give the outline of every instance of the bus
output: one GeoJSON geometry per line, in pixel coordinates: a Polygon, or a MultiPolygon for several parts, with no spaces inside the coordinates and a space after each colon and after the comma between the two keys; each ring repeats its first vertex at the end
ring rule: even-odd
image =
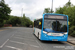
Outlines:
{"type": "Polygon", "coordinates": [[[39,19],[35,19],[34,21],[33,30],[33,34],[37,37],[39,37],[37,38],[43,41],[67,41],[68,37],[69,26],[68,23],[69,19],[68,21],[68,15],[61,14],[47,13],[42,15],[44,16],[43,17],[39,19]]]}

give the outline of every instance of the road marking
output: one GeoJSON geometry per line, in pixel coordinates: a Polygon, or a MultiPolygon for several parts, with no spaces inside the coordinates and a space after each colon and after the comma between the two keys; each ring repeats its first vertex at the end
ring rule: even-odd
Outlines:
{"type": "Polygon", "coordinates": [[[31,38],[34,39],[31,37],[29,37],[21,35],[14,35],[17,37],[22,37],[27,38],[31,38]]]}
{"type": "Polygon", "coordinates": [[[9,30],[7,29],[3,29],[1,30],[0,31],[9,30]]]}
{"type": "Polygon", "coordinates": [[[23,36],[21,35],[15,35],[18,36],[23,36]]]}
{"type": "Polygon", "coordinates": [[[40,47],[42,46],[36,41],[40,47]]]}
{"type": "Polygon", "coordinates": [[[1,48],[7,43],[9,39],[7,39],[0,47],[1,48]]]}
{"type": "Polygon", "coordinates": [[[13,37],[15,35],[13,34],[11,37],[13,37]]]}
{"type": "Polygon", "coordinates": [[[17,37],[13,37],[16,38],[20,39],[24,39],[26,38],[17,37]]]}
{"type": "Polygon", "coordinates": [[[29,45],[31,46],[39,48],[39,46],[33,45],[29,45]]]}
{"type": "Polygon", "coordinates": [[[37,40],[36,39],[37,44],[41,47],[42,50],[46,50],[47,49],[43,49],[41,45],[39,44],[37,40]]]}
{"type": "Polygon", "coordinates": [[[6,47],[18,50],[24,50],[22,49],[10,46],[4,46],[6,47]]]}
{"type": "Polygon", "coordinates": [[[4,31],[2,30],[0,30],[0,31],[4,31]]]}
{"type": "MultiPolygon", "coordinates": [[[[20,42],[10,40],[10,42],[18,43],[19,44],[28,45],[28,44],[20,42]]],[[[29,45],[31,46],[39,48],[39,46],[33,45],[29,45]]]]}
{"type": "MultiPolygon", "coordinates": [[[[25,38],[17,37],[13,37],[16,38],[25,40],[25,38]]],[[[29,40],[32,41],[36,41],[34,40],[29,40]]]]}
{"type": "Polygon", "coordinates": [[[26,43],[19,42],[10,40],[10,42],[14,42],[15,43],[27,45],[26,43]]]}
{"type": "Polygon", "coordinates": [[[75,47],[75,45],[71,44],[67,42],[63,42],[66,43],[70,45],[75,47]]]}

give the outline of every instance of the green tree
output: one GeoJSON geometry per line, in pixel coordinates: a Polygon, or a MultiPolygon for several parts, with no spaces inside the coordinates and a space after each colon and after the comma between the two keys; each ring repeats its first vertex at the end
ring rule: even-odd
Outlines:
{"type": "Polygon", "coordinates": [[[29,18],[24,15],[26,14],[23,14],[23,17],[13,16],[10,15],[9,19],[5,21],[5,24],[12,24],[14,26],[21,26],[30,27],[28,26],[33,25],[33,23],[29,18]]]}
{"type": "Polygon", "coordinates": [[[72,5],[70,1],[70,0],[65,4],[66,7],[70,7],[72,5]]]}
{"type": "Polygon", "coordinates": [[[21,22],[22,26],[26,26],[26,18],[24,13],[23,16],[21,20],[23,20],[21,22]]]}
{"type": "Polygon", "coordinates": [[[17,24],[20,25],[21,24],[21,20],[20,17],[14,16],[10,16],[9,20],[6,21],[5,24],[13,24],[11,25],[16,26],[17,24]]]}
{"type": "Polygon", "coordinates": [[[52,9],[48,8],[45,8],[44,12],[42,13],[49,13],[53,12],[52,9]]]}
{"type": "Polygon", "coordinates": [[[30,27],[28,26],[32,25],[32,21],[27,17],[26,18],[25,14],[23,14],[22,22],[22,26],[30,27]]]}
{"type": "Polygon", "coordinates": [[[70,0],[62,7],[56,8],[56,12],[54,13],[65,14],[66,10],[67,10],[72,7],[73,7],[73,4],[71,4],[70,0]]]}
{"type": "Polygon", "coordinates": [[[2,0],[0,2],[0,28],[3,24],[4,20],[5,20],[9,19],[9,15],[11,11],[10,6],[9,8],[7,4],[5,4],[5,2],[6,1],[2,0]]]}
{"type": "Polygon", "coordinates": [[[71,4],[70,0],[68,1],[70,2],[68,2],[62,7],[57,8],[55,13],[64,14],[69,16],[69,21],[70,23],[69,28],[69,34],[73,36],[74,34],[75,36],[75,30],[74,32],[75,28],[75,6],[71,4]]]}
{"type": "Polygon", "coordinates": [[[56,12],[54,13],[64,14],[65,10],[67,9],[65,5],[64,7],[62,7],[56,8],[56,12]]]}

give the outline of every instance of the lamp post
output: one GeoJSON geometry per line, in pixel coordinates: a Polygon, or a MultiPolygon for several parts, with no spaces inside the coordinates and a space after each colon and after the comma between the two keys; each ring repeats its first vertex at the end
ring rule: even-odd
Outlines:
{"type": "Polygon", "coordinates": [[[23,15],[23,9],[22,7],[21,14],[21,18],[23,15]]]}
{"type": "Polygon", "coordinates": [[[53,13],[53,0],[52,0],[52,4],[51,13],[53,13]]]}

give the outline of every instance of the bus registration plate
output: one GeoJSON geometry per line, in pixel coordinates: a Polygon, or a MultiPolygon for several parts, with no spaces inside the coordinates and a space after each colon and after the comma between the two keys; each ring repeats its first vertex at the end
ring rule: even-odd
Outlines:
{"type": "Polygon", "coordinates": [[[59,41],[56,39],[52,39],[52,41],[59,41]]]}

